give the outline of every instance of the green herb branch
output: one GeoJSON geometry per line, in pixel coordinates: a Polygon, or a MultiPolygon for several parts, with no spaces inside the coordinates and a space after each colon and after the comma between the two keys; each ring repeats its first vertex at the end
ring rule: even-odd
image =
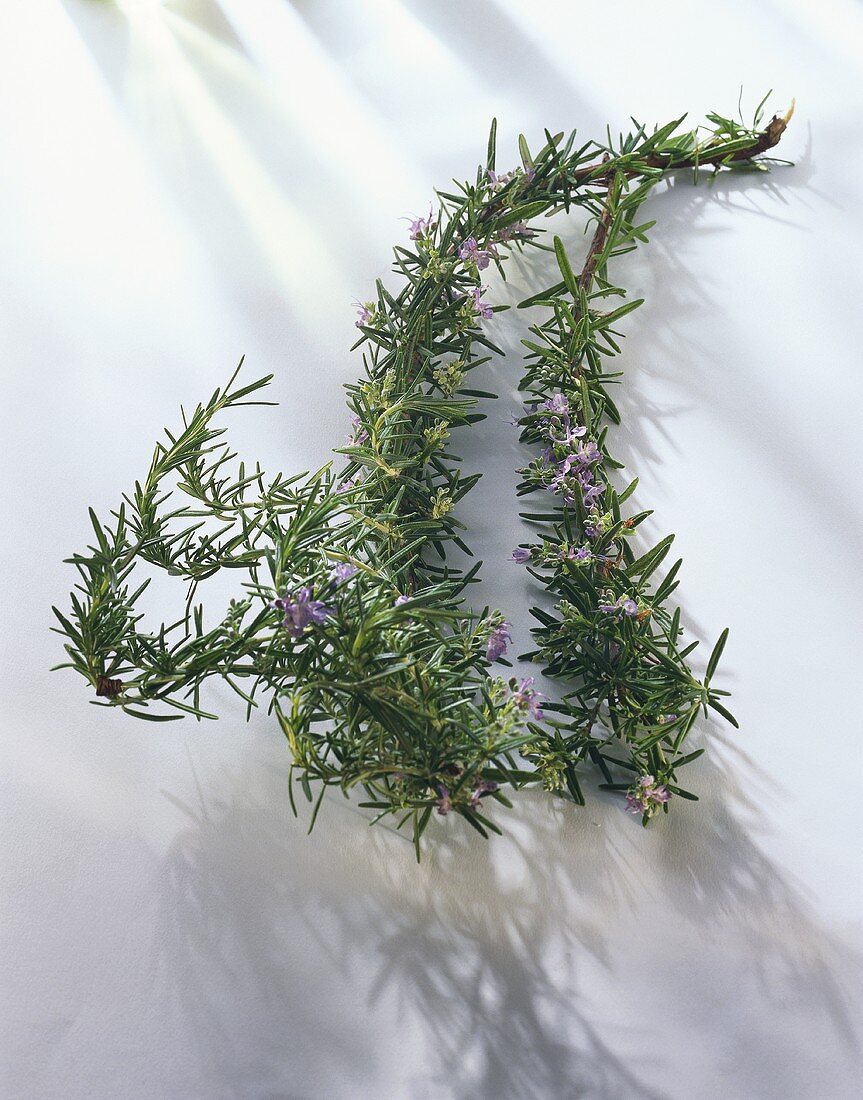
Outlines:
{"type": "Polygon", "coordinates": [[[202,705],[202,687],[214,676],[228,683],[248,709],[265,706],[285,734],[292,755],[291,782],[312,803],[311,828],[328,787],[363,790],[363,806],[411,831],[416,850],[432,816],[455,816],[484,835],[499,831],[490,808],[511,806],[508,794],[531,783],[583,804],[585,777],[593,773],[646,823],[678,798],[694,799],[677,774],[703,751],[684,744],[699,715],[711,710],[734,722],[713,679],[728,631],[719,636],[701,682],[691,672],[678,609],[667,604],[678,583],[679,560],[655,583],[674,536],[640,553],[632,544],[647,511],[624,514],[638,481],[615,489],[617,462],[608,447],[620,415],[609,391],[621,378],[606,363],[620,352],[618,322],[641,304],[610,280],[609,263],[644,243],[653,222],[639,220],[639,210],[657,182],[670,172],[764,169],[792,114],[761,124],[762,103],[751,126],[713,113],[705,129],[680,132],[681,119],[649,132],[643,124],[605,144],[547,132],[537,154],[520,138],[521,165],[509,172],[496,171],[496,125],[492,125],[485,165],[410,223],[409,244],[394,248],[395,292],[378,280],[375,296],[357,305],[363,377],[347,387],[353,424],[340,471],[271,478],[237,460],[217,421],[239,404],[262,404],[269,377],[240,386],[237,373],[156,447],[149,471],[106,520],[91,513],[94,543],[70,559],[79,577],[67,610],[55,609],[70,667],[87,680],[98,703],[150,721],[214,717],[202,705]],[[542,499],[526,516],[536,535],[512,554],[548,589],[549,607],[536,607],[532,661],[565,686],[560,703],[546,703],[531,680],[496,674],[513,638],[502,612],[466,605],[479,566],[471,563],[463,500],[478,479],[450,449],[458,431],[483,418],[479,403],[496,395],[470,387],[470,373],[500,351],[483,325],[503,307],[489,303],[482,273],[493,265],[505,279],[508,253],[533,247],[553,251],[561,277],[520,304],[539,313],[526,338],[521,438],[537,450],[523,474],[518,493],[542,499]],[[535,219],[576,207],[597,222],[582,265],[576,272],[559,238],[547,245],[535,219]],[[186,586],[181,613],[174,622],[148,627],[139,608],[152,570],[164,570],[186,586]],[[214,623],[197,600],[200,582],[226,569],[237,570],[238,594],[214,623]]]}

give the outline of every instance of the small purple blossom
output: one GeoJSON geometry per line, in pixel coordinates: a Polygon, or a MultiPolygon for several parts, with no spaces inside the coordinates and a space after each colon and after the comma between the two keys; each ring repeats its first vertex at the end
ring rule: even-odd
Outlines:
{"type": "Polygon", "coordinates": [[[513,550],[511,557],[511,560],[519,564],[524,564],[531,559],[531,551],[520,547],[513,550]]]}
{"type": "Polygon", "coordinates": [[[507,185],[514,177],[514,171],[498,174],[493,169],[487,169],[487,175],[493,191],[497,192],[507,185]]]}
{"type": "Polygon", "coordinates": [[[635,814],[653,813],[659,806],[668,802],[671,795],[663,784],[658,783],[652,775],[645,775],[640,778],[635,786],[626,796],[627,809],[635,814]]]}
{"type": "Polygon", "coordinates": [[[567,560],[581,562],[592,560],[595,555],[585,546],[576,548],[571,546],[565,552],[561,552],[560,556],[562,560],[567,560]]]}
{"type": "Polygon", "coordinates": [[[577,460],[583,465],[587,466],[598,462],[601,458],[601,453],[596,442],[592,440],[590,440],[580,446],[576,453],[577,460]]]}
{"type": "Polygon", "coordinates": [[[359,481],[353,477],[340,482],[335,491],[340,494],[348,492],[355,488],[359,485],[359,481]]]}
{"type": "Polygon", "coordinates": [[[484,250],[480,248],[476,239],[471,236],[462,243],[458,250],[458,255],[461,260],[475,264],[478,270],[483,270],[487,268],[491,260],[496,254],[493,244],[484,250]]]}
{"type": "Polygon", "coordinates": [[[535,230],[530,229],[522,220],[512,225],[504,227],[498,231],[498,240],[502,243],[506,243],[512,240],[527,240],[531,239],[537,235],[535,230]]]}
{"type": "Polygon", "coordinates": [[[499,784],[494,781],[481,779],[476,784],[470,796],[468,806],[472,809],[476,809],[480,802],[481,797],[487,793],[492,793],[498,789],[499,784]]]}
{"type": "Polygon", "coordinates": [[[504,621],[492,630],[488,639],[486,653],[488,661],[495,662],[505,655],[508,643],[512,641],[510,630],[510,624],[504,621]]]}
{"type": "Polygon", "coordinates": [[[577,454],[569,454],[557,465],[557,471],[547,487],[551,492],[562,494],[566,505],[573,506],[575,499],[574,491],[576,486],[580,492],[585,509],[590,511],[604,492],[604,485],[594,484],[594,475],[588,464],[584,465],[577,454]]]}
{"type": "Polygon", "coordinates": [[[587,429],[584,425],[573,424],[568,414],[563,414],[560,423],[556,419],[543,421],[546,437],[552,445],[558,445],[571,448],[575,445],[576,441],[586,436],[587,429]]]}
{"type": "Polygon", "coordinates": [[[603,485],[592,485],[586,486],[582,483],[582,498],[585,509],[590,510],[601,497],[604,491],[603,485]]]}
{"type": "MultiPolygon", "coordinates": [[[[582,466],[576,469],[575,477],[583,491],[591,487],[595,484],[595,480],[593,472],[590,468],[582,466]]],[[[578,456],[570,456],[574,464],[578,464],[578,456]]]]}
{"type": "Polygon", "coordinates": [[[409,219],[409,233],[410,239],[415,241],[420,240],[428,236],[430,231],[434,229],[435,225],[432,208],[430,206],[429,213],[426,217],[421,217],[409,219]]]}
{"type": "Polygon", "coordinates": [[[604,602],[599,604],[598,609],[601,613],[608,614],[616,614],[618,617],[623,614],[629,617],[636,617],[638,614],[638,604],[636,600],[629,596],[625,595],[621,595],[616,602],[604,602]]]}
{"type": "Polygon", "coordinates": [[[358,319],[355,323],[357,327],[368,326],[371,322],[373,316],[374,304],[370,302],[363,303],[355,299],[353,304],[358,307],[357,310],[358,319]]]}
{"type": "Polygon", "coordinates": [[[563,436],[559,438],[555,437],[553,432],[549,431],[549,436],[557,441],[562,443],[567,446],[573,446],[575,441],[584,437],[587,432],[586,426],[577,424],[573,426],[567,417],[564,422],[564,432],[563,436]]]}
{"type": "Polygon", "coordinates": [[[294,596],[274,599],[269,606],[284,612],[283,624],[291,638],[299,639],[309,627],[322,624],[333,611],[322,602],[312,598],[312,588],[303,586],[294,596]]]}
{"type": "Polygon", "coordinates": [[[410,602],[411,597],[405,594],[399,594],[394,601],[393,606],[396,607],[402,606],[410,602]]]}
{"type": "Polygon", "coordinates": [[[677,714],[672,713],[670,714],[663,714],[659,716],[657,720],[658,724],[662,725],[671,723],[677,719],[677,714]]]}
{"type": "Polygon", "coordinates": [[[452,809],[452,803],[448,788],[443,784],[437,784],[436,789],[439,795],[437,802],[437,813],[442,816],[447,815],[452,809]]]}
{"type": "Polygon", "coordinates": [[[570,411],[568,399],[564,394],[559,392],[554,394],[543,402],[539,407],[556,415],[567,415],[570,411]]]}
{"type": "Polygon", "coordinates": [[[566,492],[568,489],[567,480],[569,476],[570,468],[574,461],[573,456],[569,456],[556,465],[556,472],[548,486],[549,490],[553,492],[566,492]]]}
{"type": "Polygon", "coordinates": [[[584,470],[579,468],[577,456],[573,454],[569,454],[564,459],[559,462],[558,467],[560,474],[564,476],[570,475],[575,467],[575,475],[582,485],[593,483],[593,478],[590,470],[584,470]]]}
{"type": "Polygon", "coordinates": [[[532,182],[536,175],[535,170],[531,165],[523,169],[519,167],[504,173],[498,174],[492,169],[487,169],[487,175],[492,188],[496,192],[500,190],[517,177],[520,173],[528,183],[532,182]]]}
{"type": "Polygon", "coordinates": [[[493,309],[489,304],[481,300],[482,293],[489,288],[479,286],[472,289],[465,297],[473,299],[473,311],[480,317],[487,320],[493,316],[493,309]]]}
{"type": "Polygon", "coordinates": [[[362,426],[360,418],[355,415],[351,417],[351,424],[354,432],[348,438],[348,444],[357,446],[361,445],[368,441],[369,437],[367,430],[362,426]]]}
{"type": "Polygon", "coordinates": [[[331,580],[341,583],[353,577],[358,571],[358,567],[352,563],[348,562],[339,562],[333,568],[330,575],[331,580]]]}
{"type": "Polygon", "coordinates": [[[512,692],[512,698],[518,708],[526,713],[531,720],[541,720],[543,716],[541,701],[544,697],[541,693],[533,689],[534,677],[528,677],[521,680],[518,689],[512,692]]]}

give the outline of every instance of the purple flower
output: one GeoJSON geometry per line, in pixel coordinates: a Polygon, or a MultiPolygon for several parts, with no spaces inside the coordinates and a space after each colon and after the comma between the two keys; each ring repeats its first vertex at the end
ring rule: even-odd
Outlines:
{"type": "Polygon", "coordinates": [[[565,553],[560,554],[561,559],[582,562],[592,560],[594,556],[590,550],[586,546],[576,548],[571,546],[565,553]]]}
{"type": "Polygon", "coordinates": [[[659,716],[657,720],[658,724],[662,725],[670,723],[676,720],[678,716],[672,713],[673,714],[664,714],[659,716]]]}
{"type": "Polygon", "coordinates": [[[536,231],[532,230],[522,221],[512,225],[504,227],[498,231],[498,239],[502,244],[515,239],[529,240],[536,236],[536,231]]]}
{"type": "Polygon", "coordinates": [[[582,496],[584,506],[586,510],[590,510],[602,495],[605,488],[601,485],[591,485],[586,487],[584,485],[582,496]]]}
{"type": "Polygon", "coordinates": [[[563,494],[564,501],[569,507],[574,504],[574,492],[576,484],[580,491],[585,508],[589,511],[604,492],[604,486],[593,484],[594,479],[592,470],[588,466],[580,465],[578,455],[569,454],[558,464],[556,473],[547,486],[550,491],[563,494]]]}
{"type": "Polygon", "coordinates": [[[487,648],[486,652],[488,661],[492,662],[496,661],[505,655],[508,643],[512,641],[510,630],[510,624],[506,620],[492,630],[487,641],[487,648]]]}
{"type": "Polygon", "coordinates": [[[393,606],[398,607],[410,602],[411,597],[405,594],[401,594],[396,597],[393,606]]]}
{"type": "Polygon", "coordinates": [[[358,571],[358,567],[350,562],[338,562],[331,572],[330,579],[339,582],[343,582],[354,576],[358,571]]]}
{"type": "Polygon", "coordinates": [[[525,564],[531,557],[531,551],[523,548],[517,548],[512,551],[511,560],[512,560],[519,564],[525,564]]]}
{"type": "Polygon", "coordinates": [[[355,415],[351,417],[351,424],[354,430],[352,434],[348,438],[348,444],[357,446],[361,445],[368,441],[369,437],[367,430],[361,425],[361,421],[359,417],[355,415]]]}
{"type": "Polygon", "coordinates": [[[476,784],[469,798],[469,808],[476,809],[482,796],[487,793],[491,793],[498,790],[499,784],[494,781],[481,779],[476,784]]]}
{"type": "Polygon", "coordinates": [[[601,613],[610,614],[614,614],[619,617],[622,613],[629,617],[634,617],[638,615],[638,605],[636,600],[626,595],[621,595],[616,602],[604,602],[599,604],[598,609],[601,613]]]}
{"type": "MultiPolygon", "coordinates": [[[[575,446],[575,441],[583,438],[587,432],[586,426],[572,422],[573,411],[566,396],[561,393],[556,393],[538,405],[538,409],[550,414],[541,421],[548,439],[555,443],[571,448],[575,446]]],[[[590,442],[578,449],[578,454],[585,465],[597,460],[601,457],[595,443],[590,442]]]]}
{"type": "Polygon", "coordinates": [[[358,319],[355,323],[357,327],[360,327],[369,325],[373,316],[374,304],[370,302],[363,303],[355,299],[353,304],[358,307],[357,311],[358,319]]]}
{"type": "MultiPolygon", "coordinates": [[[[568,416],[564,422],[564,436],[558,440],[566,446],[573,446],[575,441],[584,437],[587,431],[586,427],[582,425],[571,426],[568,416]]],[[[553,432],[549,431],[550,438],[556,438],[553,432]]]]}
{"type": "Polygon", "coordinates": [[[562,414],[560,423],[555,419],[543,421],[546,437],[554,445],[560,445],[570,448],[574,446],[577,440],[582,438],[588,430],[584,425],[572,424],[569,414],[562,414]]]}
{"type": "Polygon", "coordinates": [[[409,233],[410,239],[416,241],[428,236],[430,232],[435,226],[433,219],[433,214],[431,206],[427,217],[421,217],[413,219],[409,219],[409,233]]]}
{"type": "Polygon", "coordinates": [[[543,449],[540,453],[539,458],[542,464],[547,467],[554,464],[555,456],[554,448],[550,446],[543,449]]]}
{"type": "Polygon", "coordinates": [[[496,192],[500,190],[513,180],[521,172],[528,183],[532,182],[535,177],[535,171],[533,167],[528,167],[523,169],[519,168],[498,175],[491,169],[487,169],[487,175],[493,190],[496,192]]]}
{"type": "Polygon", "coordinates": [[[567,479],[569,471],[568,463],[571,460],[567,459],[557,466],[557,472],[547,487],[553,492],[565,492],[567,489],[567,479]]]}
{"type": "Polygon", "coordinates": [[[293,639],[299,639],[308,627],[323,624],[327,617],[332,614],[331,609],[327,608],[321,601],[312,599],[312,588],[304,587],[291,597],[278,598],[271,601],[270,606],[284,612],[284,618],[282,624],[293,639]]]}
{"type": "Polygon", "coordinates": [[[487,287],[476,287],[471,290],[467,296],[473,299],[473,308],[475,313],[483,319],[490,319],[493,315],[493,311],[491,306],[487,303],[481,300],[481,296],[484,291],[488,289],[487,287]]]}
{"type": "Polygon", "coordinates": [[[452,803],[449,792],[446,786],[442,784],[437,784],[436,789],[439,795],[437,803],[437,813],[443,816],[447,815],[452,809],[452,803]]]}
{"type": "Polygon", "coordinates": [[[544,717],[540,701],[545,697],[531,686],[535,683],[533,676],[521,680],[518,689],[513,692],[512,697],[518,708],[526,713],[529,718],[535,720],[540,720],[544,717]]]}
{"type": "Polygon", "coordinates": [[[669,801],[670,795],[666,787],[656,781],[652,775],[645,775],[640,778],[635,786],[626,796],[627,809],[635,814],[653,813],[661,805],[669,801]]]}
{"type": "Polygon", "coordinates": [[[357,479],[353,478],[343,480],[337,487],[336,492],[340,494],[348,492],[358,486],[359,482],[357,479]]]}
{"type": "Polygon", "coordinates": [[[554,414],[561,415],[566,415],[570,411],[568,399],[564,394],[557,392],[541,404],[539,407],[554,414]]]}
{"type": "Polygon", "coordinates": [[[481,249],[478,244],[477,240],[473,237],[468,237],[458,249],[458,255],[461,260],[474,263],[478,270],[483,270],[488,267],[490,261],[496,254],[493,245],[486,249],[481,249]]]}
{"type": "Polygon", "coordinates": [[[493,170],[488,169],[487,173],[491,186],[494,191],[499,191],[513,179],[514,175],[514,171],[498,174],[493,170]]]}
{"type": "MultiPolygon", "coordinates": [[[[579,446],[576,455],[578,461],[583,465],[587,466],[599,461],[601,457],[601,453],[595,441],[591,440],[579,446]]],[[[585,434],[583,429],[581,434],[585,434]]]]}

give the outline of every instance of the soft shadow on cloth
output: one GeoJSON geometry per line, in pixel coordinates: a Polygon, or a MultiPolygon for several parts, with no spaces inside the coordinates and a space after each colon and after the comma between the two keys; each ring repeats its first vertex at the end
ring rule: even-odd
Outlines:
{"type": "MultiPolygon", "coordinates": [[[[390,1026],[392,1046],[404,1046],[411,1096],[432,1099],[471,1095],[508,1098],[666,1096],[663,1055],[654,1021],[633,1010],[630,998],[649,1000],[667,985],[661,938],[681,944],[675,964],[690,983],[709,989],[717,955],[724,969],[711,1013],[690,1022],[692,1041],[710,1043],[717,1018],[724,1009],[769,1061],[782,1051],[782,1023],[796,1010],[826,1018],[843,1043],[853,1046],[847,999],[861,965],[821,924],[801,890],[758,849],[759,808],[747,786],[770,787],[737,749],[731,767],[711,758],[700,776],[709,793],[699,808],[646,833],[609,802],[580,811],[537,794],[520,794],[515,812],[497,814],[508,833],[488,844],[447,822],[429,831],[425,860],[417,868],[409,845],[386,830],[365,828],[362,812],[333,795],[310,839],[285,810],[285,774],[276,768],[226,797],[181,806],[190,822],[169,851],[160,883],[160,994],[177,1003],[202,1065],[227,1095],[269,1096],[294,1081],[292,1094],[318,1096],[316,1055],[361,1094],[382,1075],[393,1080],[370,1038],[390,1026]],[[597,970],[627,1006],[613,1022],[593,1005],[597,970]],[[652,987],[625,971],[630,931],[642,959],[657,966],[652,987]],[[410,1046],[417,1028],[422,1031],[422,1050],[410,1046]]],[[[800,1084],[800,1065],[788,1071],[800,1084]]]]}

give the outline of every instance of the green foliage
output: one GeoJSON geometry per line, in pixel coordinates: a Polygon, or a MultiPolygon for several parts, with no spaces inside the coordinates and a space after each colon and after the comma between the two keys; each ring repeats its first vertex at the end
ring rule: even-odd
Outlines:
{"type": "MultiPolygon", "coordinates": [[[[521,167],[495,178],[496,126],[492,126],[485,166],[453,192],[439,192],[435,217],[393,254],[401,289],[390,293],[380,281],[359,325],[364,375],[347,389],[356,429],[338,479],[328,467],[312,475],[272,478],[235,460],[216,418],[237,405],[258,403],[269,378],[237,387],[237,374],[156,447],[149,472],[106,521],[91,513],[95,543],[69,560],[79,573],[69,611],[55,610],[70,666],[96,690],[96,702],[144,719],[212,718],[201,706],[201,687],[212,676],[225,680],[251,710],[263,702],[275,715],[291,747],[293,782],[314,805],[312,824],[326,787],[362,788],[368,806],[412,830],[416,849],[433,812],[454,813],[482,833],[499,830],[486,812],[491,801],[509,806],[504,790],[534,783],[583,803],[582,770],[593,769],[609,789],[627,790],[646,775],[683,798],[676,772],[701,752],[684,752],[684,742],[699,712],[712,708],[730,720],[712,680],[726,638],[723,632],[701,684],[688,668],[677,612],[667,609],[680,561],[652,588],[672,538],[635,557],[630,538],[647,512],[624,518],[620,508],[636,487],[616,493],[610,473],[619,466],[607,449],[608,424],[620,421],[608,388],[620,379],[605,364],[619,349],[616,325],[639,301],[601,308],[625,291],[609,282],[608,262],[644,242],[652,222],[638,222],[638,210],[662,174],[671,170],[763,166],[761,155],[778,142],[787,118],[758,131],[712,115],[709,133],[678,132],[680,120],[648,133],[643,125],[605,145],[552,134],[535,155],[520,138],[521,167]],[[535,609],[535,659],[567,688],[542,722],[516,685],[492,674],[486,650],[491,636],[505,626],[500,612],[471,612],[464,603],[477,568],[464,568],[465,530],[454,509],[478,480],[449,449],[452,433],[483,418],[478,403],[491,395],[469,388],[470,372],[499,350],[482,330],[479,266],[458,250],[471,237],[503,273],[508,251],[546,246],[525,221],[575,206],[592,213],[598,225],[579,274],[558,239],[553,243],[563,280],[521,303],[546,315],[530,329],[522,388],[530,403],[565,396],[572,421],[600,450],[594,473],[602,495],[590,512],[576,494],[528,516],[538,525],[529,567],[553,596],[554,610],[535,609]],[[148,630],[137,607],[149,579],[141,571],[163,570],[189,586],[178,620],[148,630]],[[237,595],[216,625],[206,627],[197,585],[225,568],[243,576],[237,595]],[[599,610],[629,598],[632,614],[599,610]],[[576,561],[569,551],[589,543],[589,561],[576,561]],[[314,605],[316,618],[296,617],[314,605]]],[[[535,403],[522,421],[524,441],[548,446],[549,418],[535,403]]],[[[539,459],[525,471],[520,493],[548,489],[549,469],[539,459]]],[[[646,805],[645,821],[660,805],[646,805]]]]}

